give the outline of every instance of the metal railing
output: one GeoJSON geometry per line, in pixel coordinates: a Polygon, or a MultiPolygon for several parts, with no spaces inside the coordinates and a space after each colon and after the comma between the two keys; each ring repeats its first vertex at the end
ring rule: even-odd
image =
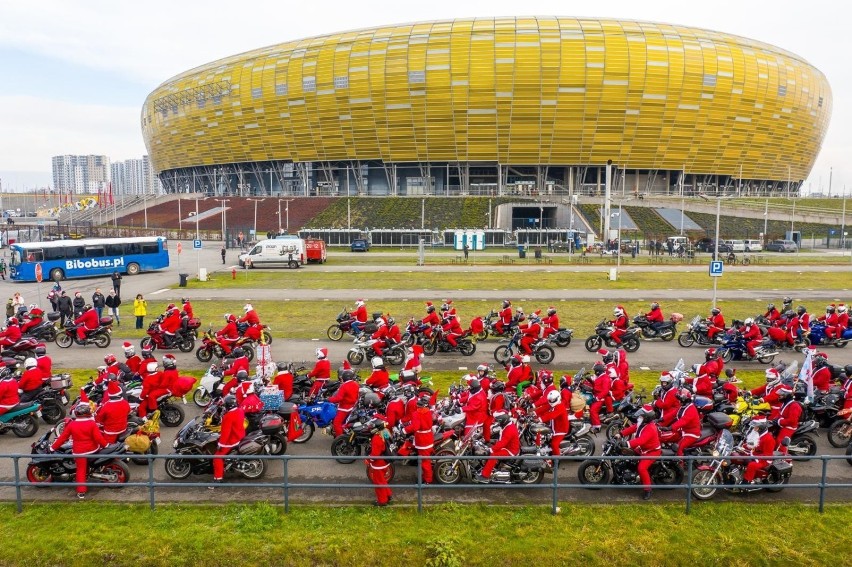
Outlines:
{"type": "MultiPolygon", "coordinates": [[[[640,461],[649,459],[685,463],[684,482],[674,485],[653,485],[654,490],[685,490],[685,513],[690,514],[694,497],[691,489],[706,485],[693,483],[693,473],[698,470],[698,462],[708,462],[713,458],[705,456],[669,456],[649,457],[616,455],[583,457],[579,456],[547,458],[559,462],[552,469],[552,481],[538,484],[473,483],[462,480],[457,484],[427,484],[423,482],[421,460],[437,461],[494,459],[499,461],[516,460],[520,458],[538,460],[546,457],[526,455],[512,457],[456,456],[407,456],[383,457],[386,461],[400,464],[404,461],[417,461],[415,482],[388,484],[392,490],[412,490],[416,492],[417,511],[422,513],[424,493],[469,489],[550,491],[551,514],[559,513],[559,491],[569,489],[598,489],[635,490],[644,488],[639,484],[616,485],[612,484],[593,485],[576,482],[562,483],[559,478],[567,472],[559,463],[579,463],[587,460],[606,461],[640,461]]],[[[291,462],[336,460],[342,457],[329,455],[228,455],[225,460],[250,460],[261,459],[269,463],[279,462],[282,466],[282,479],[248,482],[223,482],[214,484],[217,489],[242,488],[277,489],[281,491],[281,503],[285,512],[290,511],[291,493],[295,490],[326,490],[373,489],[377,486],[369,482],[293,482],[290,477],[291,462]]],[[[120,487],[147,488],[150,510],[156,510],[156,490],[168,488],[210,488],[213,481],[197,482],[159,481],[154,478],[154,465],[157,461],[176,458],[191,460],[210,460],[211,455],[150,455],[132,454],[134,460],[146,459],[147,480],[125,483],[120,487]]],[[[15,492],[16,511],[23,512],[23,488],[44,488],[65,489],[78,486],[95,487],[113,486],[98,482],[77,483],[67,482],[33,483],[22,477],[21,460],[33,460],[34,454],[0,454],[0,461],[9,459],[13,460],[13,480],[0,480],[0,488],[13,487],[15,492]]],[[[847,460],[851,457],[840,455],[822,455],[810,457],[787,456],[774,458],[796,461],[817,460],[821,462],[821,474],[818,482],[789,483],[782,486],[786,489],[819,489],[818,510],[823,514],[827,490],[852,489],[852,482],[828,482],[828,462],[847,460]]],[[[716,489],[735,489],[754,488],[746,484],[716,484],[716,489]]],[[[102,459],[104,455],[90,454],[86,455],[65,455],[70,458],[102,459]]],[[[766,457],[737,457],[737,461],[767,460],[766,457]]],[[[271,502],[268,491],[257,499],[271,502]]],[[[795,481],[795,466],[791,478],[795,481]]],[[[38,455],[39,460],[50,456],[38,455]]]]}

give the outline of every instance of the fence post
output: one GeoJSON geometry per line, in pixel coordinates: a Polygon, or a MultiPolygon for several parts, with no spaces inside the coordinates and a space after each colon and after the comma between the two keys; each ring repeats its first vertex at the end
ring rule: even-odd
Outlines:
{"type": "Polygon", "coordinates": [[[825,455],[821,456],[822,463],[822,467],[820,484],[819,507],[819,513],[823,514],[824,510],[825,493],[826,485],[826,481],[827,465],[828,461],[825,455]]]}
{"type": "Polygon", "coordinates": [[[13,458],[14,468],[15,487],[16,493],[16,509],[17,513],[22,513],[22,494],[20,477],[19,464],[19,458],[13,458]]]}
{"type": "Polygon", "coordinates": [[[558,506],[558,477],[559,465],[561,462],[561,456],[558,455],[553,457],[553,464],[552,468],[553,472],[552,477],[553,477],[552,484],[552,509],[551,511],[552,515],[556,515],[558,506]]]}
{"type": "Polygon", "coordinates": [[[284,466],[283,474],[284,496],[284,509],[285,513],[289,513],[289,458],[286,454],[283,457],[283,468],[284,466]]]}
{"type": "Polygon", "coordinates": [[[153,460],[149,454],[147,459],[148,471],[148,476],[149,498],[149,504],[151,511],[155,510],[155,485],[153,464],[153,460]]]}
{"type": "MultiPolygon", "coordinates": [[[[417,460],[417,508],[418,514],[422,513],[422,471],[422,461],[423,457],[418,453],[417,460]]],[[[426,458],[432,459],[431,454],[426,458]]]]}
{"type": "Polygon", "coordinates": [[[693,459],[688,457],[687,475],[687,479],[686,512],[687,516],[691,512],[692,492],[693,470],[693,459]]]}

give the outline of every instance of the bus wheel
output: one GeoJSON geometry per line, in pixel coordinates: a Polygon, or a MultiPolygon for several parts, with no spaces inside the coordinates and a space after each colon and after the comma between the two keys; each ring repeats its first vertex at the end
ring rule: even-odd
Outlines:
{"type": "Polygon", "coordinates": [[[52,281],[62,281],[65,277],[64,271],[60,268],[55,268],[50,271],[49,276],[52,281]]]}
{"type": "Polygon", "coordinates": [[[140,272],[140,268],[138,264],[136,263],[130,263],[127,267],[127,275],[138,275],[140,272]]]}

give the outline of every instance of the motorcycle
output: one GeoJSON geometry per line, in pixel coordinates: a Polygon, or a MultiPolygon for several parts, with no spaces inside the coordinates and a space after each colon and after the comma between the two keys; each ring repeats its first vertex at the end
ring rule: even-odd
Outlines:
{"type": "MultiPolygon", "coordinates": [[[[462,439],[455,442],[455,447],[447,456],[453,457],[464,456],[473,456],[477,459],[436,459],[433,465],[435,480],[441,484],[455,484],[462,481],[471,482],[481,473],[490,455],[490,448],[482,438],[481,428],[475,426],[462,439]]],[[[539,453],[537,448],[523,446],[520,454],[515,459],[499,461],[490,478],[491,484],[539,484],[543,478],[546,467],[544,457],[539,453]]]]}
{"type": "Polygon", "coordinates": [[[198,387],[193,393],[193,401],[198,407],[205,408],[213,401],[222,397],[222,387],[224,386],[222,372],[217,365],[213,364],[202,377],[198,387]]]}
{"type": "MultiPolygon", "coordinates": [[[[157,408],[160,412],[160,419],[165,427],[177,427],[185,420],[185,412],[179,405],[171,401],[172,393],[167,393],[158,397],[157,402],[157,408]]],[[[129,403],[133,412],[138,408],[142,391],[142,382],[132,382],[127,384],[125,393],[125,397],[129,403]]]]}
{"type": "Polygon", "coordinates": [[[738,361],[749,362],[755,360],[763,364],[771,364],[779,353],[772,348],[771,344],[763,343],[755,348],[755,357],[749,355],[746,342],[741,333],[735,332],[727,335],[725,340],[721,346],[717,347],[717,355],[721,356],[725,362],[738,361]]]}
{"type": "Polygon", "coordinates": [[[657,324],[655,329],[645,315],[638,315],[633,319],[633,323],[640,329],[641,337],[649,340],[658,338],[665,342],[668,342],[674,339],[677,333],[676,323],[680,320],[673,316],[666,321],[657,324]]]}
{"type": "Polygon", "coordinates": [[[293,440],[294,443],[302,444],[310,440],[315,432],[316,428],[328,428],[331,424],[337,412],[337,406],[333,403],[319,399],[299,404],[297,408],[301,419],[303,432],[299,437],[293,440]]]}
{"type": "Polygon", "coordinates": [[[143,350],[147,349],[152,351],[157,350],[168,350],[177,349],[184,353],[191,352],[195,347],[195,338],[191,330],[182,328],[175,333],[171,344],[166,346],[165,334],[160,330],[158,321],[154,321],[149,326],[147,330],[148,337],[141,340],[140,346],[143,350]]]}
{"type": "MultiPolygon", "coordinates": [[[[225,352],[212,330],[208,329],[202,337],[202,343],[196,351],[196,357],[200,362],[205,363],[210,362],[214,356],[221,359],[226,356],[225,352]]],[[[243,348],[245,355],[250,362],[254,359],[255,353],[251,340],[243,338],[236,341],[233,345],[233,347],[239,346],[243,348]]]]}
{"type": "MultiPolygon", "coordinates": [[[[595,443],[591,433],[591,426],[588,422],[577,420],[571,420],[569,432],[560,443],[560,456],[579,456],[588,457],[595,454],[595,443]]],[[[543,456],[550,456],[552,452],[551,444],[552,432],[550,426],[530,417],[523,417],[519,420],[521,444],[525,446],[536,446],[543,456]]]]}
{"type": "Polygon", "coordinates": [[[21,363],[27,358],[35,357],[35,349],[38,345],[39,341],[33,337],[27,336],[29,337],[23,337],[13,344],[3,348],[0,353],[0,357],[7,358],[13,358],[21,363]]]}
{"type": "Polygon", "coordinates": [[[793,466],[790,460],[778,458],[784,456],[782,452],[776,451],[774,459],[768,468],[759,472],[755,478],[758,482],[754,484],[742,484],[742,477],[749,461],[736,458],[749,455],[748,451],[741,447],[735,447],[733,435],[728,431],[723,431],[716,443],[712,454],[715,459],[708,465],[699,465],[692,479],[692,493],[698,500],[709,500],[715,495],[719,488],[733,492],[753,492],[761,490],[776,492],[783,490],[783,485],[788,483],[791,475],[793,466]]]}
{"type": "MultiPolygon", "coordinates": [[[[165,471],[172,479],[183,480],[192,475],[212,474],[212,458],[218,447],[219,432],[211,431],[204,426],[203,416],[192,420],[180,430],[173,444],[174,453],[179,456],[165,460],[165,471]],[[183,459],[179,455],[203,455],[211,457],[204,459],[183,459]]],[[[266,462],[262,459],[236,459],[225,457],[225,472],[235,472],[250,480],[260,479],[265,474],[266,462]]],[[[260,455],[268,452],[269,437],[261,431],[254,431],[243,438],[230,454],[237,455],[260,455]]]]}
{"type": "MultiPolygon", "coordinates": [[[[522,336],[520,332],[515,332],[507,344],[499,346],[494,350],[494,357],[497,362],[503,365],[507,364],[516,352],[521,352],[520,341],[522,336]]],[[[530,347],[535,358],[540,364],[548,364],[552,362],[555,356],[555,352],[553,348],[547,345],[547,339],[537,339],[530,347]]]]}
{"type": "Polygon", "coordinates": [[[19,404],[0,416],[0,434],[3,434],[10,430],[18,437],[24,438],[33,436],[38,431],[38,425],[37,418],[42,418],[40,404],[36,402],[20,403],[19,404]]]}
{"type": "Polygon", "coordinates": [[[363,450],[367,448],[371,440],[372,436],[370,432],[369,422],[374,412],[370,412],[356,409],[350,413],[344,427],[344,432],[334,438],[330,448],[332,456],[339,457],[335,460],[342,464],[348,464],[354,462],[358,456],[360,456],[363,450]]]}
{"type": "Polygon", "coordinates": [[[245,337],[245,332],[251,326],[246,322],[237,323],[237,325],[239,336],[255,342],[261,342],[265,344],[271,344],[273,339],[271,334],[271,330],[267,325],[261,324],[256,325],[260,328],[259,339],[256,339],[245,337]]]}
{"type": "Polygon", "coordinates": [[[639,327],[631,327],[627,329],[622,337],[622,342],[620,346],[611,338],[611,334],[614,329],[608,320],[604,319],[597,324],[594,335],[589,336],[585,342],[585,347],[588,352],[595,352],[603,347],[604,344],[611,348],[623,348],[628,352],[634,352],[638,350],[640,343],[638,336],[640,331],[639,327]]]}
{"type": "MultiPolygon", "coordinates": [[[[710,455],[715,444],[724,431],[729,430],[733,422],[731,418],[727,414],[720,412],[711,412],[704,417],[700,436],[692,446],[685,450],[686,456],[703,456],[710,455]]],[[[680,439],[677,433],[668,429],[660,432],[660,441],[662,446],[676,452],[678,443],[680,439]]]]}
{"type": "Polygon", "coordinates": [[[50,382],[44,382],[41,388],[26,402],[33,403],[37,403],[41,405],[41,417],[48,425],[55,425],[65,418],[66,414],[65,406],[68,404],[68,400],[66,389],[71,387],[71,379],[70,374],[59,374],[51,377],[50,382]]]}
{"type": "Polygon", "coordinates": [[[437,352],[458,352],[465,356],[472,356],[476,351],[476,343],[473,341],[469,331],[464,332],[462,335],[456,338],[457,346],[454,347],[445,339],[443,329],[436,325],[432,330],[432,334],[423,345],[423,350],[425,355],[433,355],[437,352]]]}
{"type": "Polygon", "coordinates": [[[402,336],[402,342],[407,346],[411,346],[415,344],[423,345],[431,339],[425,334],[425,330],[432,328],[428,325],[423,323],[411,317],[406,326],[406,330],[402,336]]]}
{"type": "Polygon", "coordinates": [[[51,342],[55,341],[58,332],[55,322],[60,319],[60,313],[49,313],[47,319],[28,329],[23,333],[22,338],[34,338],[38,342],[51,342]]]}
{"type": "Polygon", "coordinates": [[[264,435],[268,436],[269,440],[266,447],[267,452],[272,455],[280,455],[286,452],[287,444],[284,420],[281,414],[271,411],[265,411],[260,413],[250,413],[246,415],[249,424],[245,431],[248,433],[259,431],[264,435]]]}
{"type": "Polygon", "coordinates": [[[74,325],[72,324],[61,329],[57,335],[55,341],[60,348],[70,348],[72,344],[84,345],[93,344],[100,348],[107,348],[111,342],[111,329],[113,321],[111,317],[100,317],[99,326],[94,329],[85,331],[85,339],[81,341],[77,335],[77,328],[81,325],[74,325]]]}
{"type": "Polygon", "coordinates": [[[687,326],[687,329],[679,334],[677,340],[679,345],[683,347],[690,347],[696,344],[703,346],[718,346],[723,339],[724,333],[717,333],[712,341],[708,336],[709,323],[699,315],[696,315],[687,326]]]}
{"type": "Polygon", "coordinates": [[[840,338],[828,338],[826,335],[826,326],[824,322],[818,321],[812,321],[808,337],[808,339],[811,346],[833,346],[837,348],[845,348],[852,338],[852,328],[848,328],[844,329],[840,338]]]}
{"type": "MultiPolygon", "coordinates": [[[[371,360],[376,354],[372,346],[377,341],[372,339],[365,340],[357,340],[347,354],[347,360],[354,365],[359,365],[366,360],[371,360]]],[[[404,342],[400,342],[389,345],[382,349],[382,357],[385,363],[389,365],[402,365],[405,360],[406,352],[406,346],[404,342]]]]}
{"type": "Polygon", "coordinates": [[[830,427],[828,433],[828,440],[831,445],[836,448],[842,448],[852,443],[852,408],[848,409],[842,410],[837,414],[840,419],[834,422],[830,427]]]}
{"type": "Polygon", "coordinates": [[[358,332],[351,326],[355,319],[345,307],[336,317],[336,323],[332,324],[327,330],[326,334],[330,340],[337,341],[341,340],[346,333],[357,339],[361,335],[368,332],[375,332],[375,324],[369,322],[362,325],[362,331],[358,332]],[[371,325],[372,331],[369,331],[366,327],[371,325]]]}
{"type": "MultiPolygon", "coordinates": [[[[814,420],[802,421],[790,438],[787,451],[790,455],[804,457],[811,457],[815,455],[818,449],[816,440],[814,439],[813,435],[819,436],[818,430],[819,424],[814,420]]],[[[808,458],[801,458],[802,461],[811,460],[808,458]]],[[[777,429],[773,432],[777,437],[777,429]]]]}
{"type": "MultiPolygon", "coordinates": [[[[512,322],[508,325],[504,325],[502,332],[498,332],[496,326],[498,315],[497,311],[491,310],[488,315],[482,318],[483,326],[483,330],[474,337],[477,341],[484,340],[490,336],[509,339],[517,330],[517,321],[513,318],[512,322]]],[[[563,347],[568,345],[559,345],[563,347]]]]}
{"type": "MultiPolygon", "coordinates": [[[[51,448],[51,439],[56,432],[55,428],[51,428],[32,445],[32,461],[27,465],[26,478],[30,483],[41,484],[56,482],[68,483],[75,482],[76,470],[75,458],[71,456],[72,452],[70,440],[54,453],[51,448]]],[[[112,443],[95,453],[93,457],[88,460],[88,475],[85,482],[99,482],[108,485],[118,485],[128,483],[130,476],[128,468],[122,461],[125,457],[124,447],[123,443],[112,443]]]]}
{"type": "MultiPolygon", "coordinates": [[[[578,472],[579,482],[589,488],[599,487],[610,483],[618,485],[639,485],[638,465],[639,461],[626,459],[603,460],[599,459],[587,459],[581,463],[578,472]]],[[[659,459],[654,462],[649,471],[653,485],[670,486],[682,484],[684,475],[683,471],[675,460],[665,459],[659,459]]],[[[636,452],[620,440],[608,440],[603,443],[602,456],[636,456],[636,452]]],[[[664,449],[662,457],[675,455],[672,451],[664,449]]]]}

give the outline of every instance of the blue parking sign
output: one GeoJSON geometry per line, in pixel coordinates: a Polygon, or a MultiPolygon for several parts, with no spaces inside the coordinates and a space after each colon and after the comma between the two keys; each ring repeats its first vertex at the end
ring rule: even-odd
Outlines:
{"type": "Polygon", "coordinates": [[[709,275],[712,277],[719,277],[723,275],[723,261],[711,261],[709,269],[709,275]]]}
{"type": "Polygon", "coordinates": [[[196,239],[194,240],[193,241],[193,248],[196,249],[202,249],[202,242],[200,239],[196,239]]]}

